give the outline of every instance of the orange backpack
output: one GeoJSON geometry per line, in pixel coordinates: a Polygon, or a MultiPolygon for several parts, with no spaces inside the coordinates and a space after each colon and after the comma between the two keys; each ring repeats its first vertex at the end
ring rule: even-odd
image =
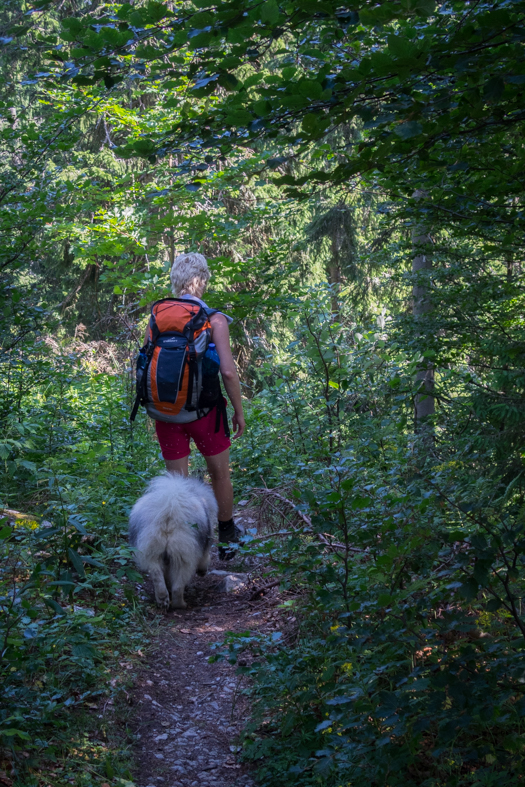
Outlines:
{"type": "Polygon", "coordinates": [[[210,317],[216,310],[205,310],[198,302],[187,299],[167,298],[152,304],[146,344],[138,354],[136,368],[136,388],[137,394],[130,420],[134,421],[139,405],[143,405],[150,416],[156,420],[174,422],[181,420],[177,417],[183,408],[189,412],[196,412],[197,418],[207,413],[212,407],[223,402],[218,375],[214,381],[207,380],[203,389],[202,360],[210,343],[211,331],[210,317]]]}

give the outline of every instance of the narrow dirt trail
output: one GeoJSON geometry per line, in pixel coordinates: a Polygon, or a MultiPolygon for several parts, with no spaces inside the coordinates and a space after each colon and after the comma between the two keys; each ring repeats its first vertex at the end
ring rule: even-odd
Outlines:
{"type": "MultiPolygon", "coordinates": [[[[216,652],[211,645],[222,640],[227,631],[275,631],[279,626],[276,607],[280,600],[275,587],[259,600],[253,600],[255,585],[247,574],[244,585],[231,592],[224,592],[225,577],[210,572],[204,579],[196,577],[186,592],[187,609],[168,613],[160,629],[158,640],[137,676],[133,690],[133,709],[130,720],[135,739],[134,758],[136,765],[133,781],[137,787],[254,787],[254,779],[247,766],[238,762],[236,756],[239,734],[249,716],[242,678],[236,675],[236,668],[226,662],[208,664],[208,658],[216,652]]],[[[219,561],[215,555],[209,570],[236,572],[240,568],[219,561]]]]}

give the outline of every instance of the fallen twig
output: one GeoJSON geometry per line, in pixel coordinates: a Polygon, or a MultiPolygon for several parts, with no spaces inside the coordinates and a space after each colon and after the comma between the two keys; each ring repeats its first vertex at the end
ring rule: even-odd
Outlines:
{"type": "Polygon", "coordinates": [[[260,596],[264,596],[268,590],[272,589],[280,584],[281,580],[276,580],[260,588],[256,588],[253,592],[249,599],[251,601],[255,600],[260,596]]]}
{"type": "Polygon", "coordinates": [[[310,528],[312,525],[311,519],[305,514],[301,512],[293,502],[281,495],[273,489],[263,488],[257,488],[252,490],[253,493],[261,493],[265,495],[271,496],[276,498],[293,508],[298,517],[302,519],[310,528]]]}
{"type": "MultiPolygon", "coordinates": [[[[274,537],[281,536],[287,536],[296,535],[298,531],[275,531],[262,536],[253,537],[247,544],[250,544],[255,541],[260,541],[267,540],[274,537]]],[[[309,531],[302,531],[307,532],[322,542],[326,546],[332,548],[336,548],[344,550],[346,549],[345,545],[337,542],[329,542],[326,538],[324,534],[316,533],[309,531]]],[[[359,553],[366,551],[360,548],[352,547],[348,546],[348,551],[359,553]]]]}
{"type": "Polygon", "coordinates": [[[33,515],[23,513],[16,510],[10,509],[4,508],[6,509],[0,509],[0,517],[6,517],[18,520],[34,521],[38,518],[33,515]]]}
{"type": "Polygon", "coordinates": [[[283,536],[296,535],[297,531],[274,531],[269,533],[265,535],[252,537],[247,543],[248,544],[252,543],[252,541],[260,541],[269,539],[276,536],[283,536]]]}
{"type": "MultiPolygon", "coordinates": [[[[266,488],[256,488],[251,491],[265,497],[274,497],[292,508],[297,516],[306,524],[311,535],[319,540],[326,546],[334,551],[339,550],[347,551],[358,554],[362,554],[365,550],[358,548],[344,545],[338,542],[330,542],[327,537],[333,537],[328,534],[324,534],[312,532],[312,523],[310,518],[298,509],[294,503],[274,490],[266,488]]],[[[262,536],[254,538],[253,540],[261,541],[272,537],[281,535],[283,536],[294,535],[296,531],[285,531],[283,532],[275,532],[262,536]]]]}
{"type": "MultiPolygon", "coordinates": [[[[362,553],[366,551],[360,548],[352,547],[348,546],[348,547],[341,543],[335,542],[329,542],[327,539],[327,534],[322,534],[318,533],[320,534],[315,534],[318,539],[327,546],[335,549],[336,548],[344,550],[344,551],[348,549],[348,551],[356,553],[362,553]]],[[[328,536],[333,537],[334,536],[328,536]]]]}

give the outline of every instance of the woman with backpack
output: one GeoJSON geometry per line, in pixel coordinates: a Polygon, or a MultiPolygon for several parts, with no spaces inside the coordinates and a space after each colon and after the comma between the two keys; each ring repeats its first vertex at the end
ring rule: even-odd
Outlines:
{"type": "MultiPolygon", "coordinates": [[[[225,400],[220,387],[219,372],[234,410],[232,421],[235,439],[241,437],[245,428],[239,377],[230,347],[229,328],[232,319],[219,311],[209,308],[202,298],[211,274],[204,256],[197,253],[185,253],[176,258],[170,272],[171,286],[175,298],[159,301],[153,305],[144,348],[141,352],[144,359],[140,376],[140,359],[137,365],[137,397],[155,421],[156,431],[167,470],[187,476],[191,437],[205,460],[218,506],[219,544],[236,543],[244,532],[233,521],[233,489],[230,476],[229,459],[230,442],[225,400]]],[[[233,557],[234,550],[219,547],[219,554],[222,559],[233,557]]]]}

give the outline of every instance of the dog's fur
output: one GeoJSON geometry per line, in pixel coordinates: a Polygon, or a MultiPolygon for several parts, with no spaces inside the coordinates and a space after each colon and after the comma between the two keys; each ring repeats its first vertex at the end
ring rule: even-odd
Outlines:
{"type": "Polygon", "coordinates": [[[167,473],[151,481],[145,493],[135,504],[131,512],[129,522],[129,543],[136,548],[135,558],[139,569],[149,574],[154,586],[156,603],[164,609],[187,607],[183,597],[185,588],[195,573],[205,576],[209,564],[214,524],[217,520],[218,506],[211,487],[194,478],[186,478],[179,474],[167,473]]]}

